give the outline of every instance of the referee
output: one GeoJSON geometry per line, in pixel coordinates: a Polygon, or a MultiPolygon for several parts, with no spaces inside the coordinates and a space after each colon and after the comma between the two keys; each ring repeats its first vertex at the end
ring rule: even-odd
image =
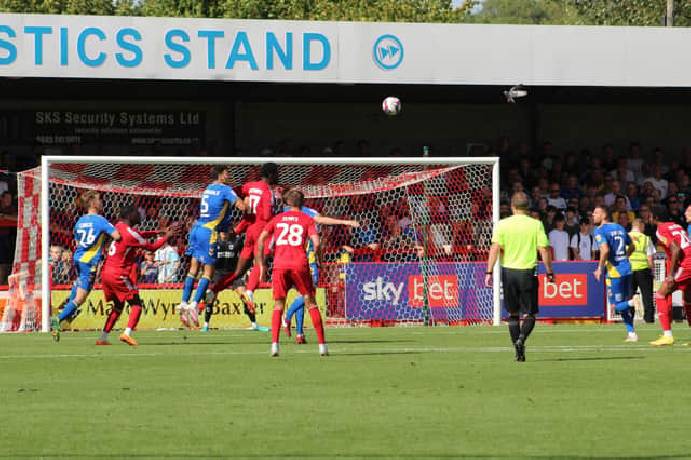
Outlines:
{"type": "Polygon", "coordinates": [[[501,250],[502,281],[505,307],[509,314],[508,324],[510,336],[516,352],[516,361],[525,361],[525,342],[535,326],[536,316],[538,312],[538,280],[536,272],[538,250],[544,262],[549,282],[554,282],[554,278],[549,243],[542,222],[528,216],[529,197],[521,191],[513,195],[511,199],[512,216],[499,221],[494,230],[485,280],[485,286],[492,287],[493,271],[501,250]]]}

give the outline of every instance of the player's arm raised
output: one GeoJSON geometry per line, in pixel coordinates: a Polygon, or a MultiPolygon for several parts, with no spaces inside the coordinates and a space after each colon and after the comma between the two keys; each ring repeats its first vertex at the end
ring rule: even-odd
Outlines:
{"type": "Polygon", "coordinates": [[[355,228],[359,227],[360,223],[356,220],[348,220],[333,218],[325,216],[318,215],[314,217],[315,224],[326,225],[340,225],[349,226],[355,228]]]}

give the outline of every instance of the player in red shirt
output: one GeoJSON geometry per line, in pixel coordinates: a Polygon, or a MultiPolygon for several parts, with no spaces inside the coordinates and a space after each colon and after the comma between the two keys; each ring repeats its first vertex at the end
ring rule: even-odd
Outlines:
{"type": "Polygon", "coordinates": [[[132,330],[136,328],[141,314],[142,308],[137,285],[137,269],[136,258],[140,249],[154,251],[163,246],[172,233],[170,229],[153,243],[149,243],[145,238],[159,232],[145,232],[139,233],[132,228],[140,223],[140,216],[137,208],[133,206],[128,206],[121,209],[119,221],[114,225],[121,236],[120,240],[112,242],[101,273],[102,288],[106,302],[113,302],[113,306],[107,318],[101,335],[95,345],[109,345],[108,336],[123,310],[126,301],[131,306],[126,330],[120,335],[119,340],[131,346],[137,346],[138,342],[131,336],[132,330]]]}
{"type": "Polygon", "coordinates": [[[657,232],[657,237],[660,244],[664,247],[667,258],[666,277],[655,296],[657,305],[659,320],[664,334],[650,344],[654,346],[661,346],[672,345],[674,341],[671,329],[672,300],[671,296],[674,291],[679,290],[683,292],[685,310],[688,323],[691,327],[691,242],[685,229],[676,223],[672,222],[658,223],[657,232]]]}
{"type": "MultiPolygon", "coordinates": [[[[235,271],[227,275],[212,285],[207,296],[206,303],[212,303],[218,293],[232,285],[233,281],[243,276],[251,266],[253,260],[258,239],[264,228],[274,215],[274,199],[272,186],[278,183],[279,177],[278,166],[274,163],[267,163],[261,166],[261,180],[246,183],[242,187],[240,193],[247,200],[248,208],[245,214],[233,231],[237,234],[246,232],[245,242],[242,250],[239,255],[238,261],[235,271]]],[[[245,295],[240,297],[248,311],[253,311],[253,291],[257,288],[262,277],[259,267],[255,264],[250,272],[245,295]]]]}
{"type": "Polygon", "coordinates": [[[317,261],[319,257],[319,237],[313,219],[301,211],[304,201],[304,195],[296,190],[290,190],[285,195],[285,201],[290,210],[279,214],[269,222],[259,236],[256,257],[256,266],[263,270],[265,266],[265,243],[269,237],[273,235],[274,255],[272,278],[273,297],[275,302],[272,319],[272,339],[271,356],[276,357],[279,353],[279,338],[283,311],[288,291],[293,287],[303,296],[318,338],[320,356],[328,355],[321,316],[315,302],[315,291],[309,267],[307,255],[307,239],[311,240],[317,261]]]}

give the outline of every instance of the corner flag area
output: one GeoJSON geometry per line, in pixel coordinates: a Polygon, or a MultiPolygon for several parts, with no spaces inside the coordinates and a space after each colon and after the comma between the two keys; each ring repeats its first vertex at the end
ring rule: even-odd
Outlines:
{"type": "Polygon", "coordinates": [[[269,359],[265,336],[251,331],[199,332],[141,332],[139,349],[116,343],[109,347],[93,347],[97,333],[65,333],[58,347],[44,334],[0,334],[0,404],[3,409],[0,457],[81,458],[274,458],[573,458],[577,457],[636,458],[686,458],[691,450],[690,393],[684,388],[691,379],[691,347],[682,346],[691,336],[685,327],[678,328],[678,345],[658,350],[646,344],[658,335],[657,327],[640,326],[641,343],[624,345],[621,326],[591,325],[540,326],[527,350],[527,362],[517,366],[504,327],[330,329],[331,357],[319,358],[313,334],[308,333],[309,344],[297,346],[286,339],[280,359],[269,359]]]}

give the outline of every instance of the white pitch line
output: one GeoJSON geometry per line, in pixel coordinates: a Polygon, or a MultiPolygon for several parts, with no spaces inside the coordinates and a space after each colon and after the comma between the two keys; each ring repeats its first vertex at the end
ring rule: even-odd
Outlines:
{"type": "MultiPolygon", "coordinates": [[[[501,353],[513,351],[513,347],[428,347],[372,348],[332,348],[332,352],[337,355],[346,356],[353,354],[360,356],[370,353],[377,354],[420,353],[424,352],[433,353],[501,353]]],[[[612,352],[643,351],[650,352],[662,352],[662,349],[643,345],[575,345],[573,346],[540,346],[528,347],[529,353],[573,353],[612,352]]],[[[110,354],[53,354],[31,355],[0,355],[0,359],[55,359],[78,358],[124,358],[157,357],[170,356],[170,353],[136,352],[138,353],[110,354]]],[[[223,352],[201,352],[181,353],[178,358],[202,356],[242,356],[269,355],[268,351],[225,351],[223,352]]],[[[317,354],[316,350],[290,350],[287,354],[317,354]]],[[[691,347],[672,347],[668,349],[677,352],[691,352],[691,347]]]]}

